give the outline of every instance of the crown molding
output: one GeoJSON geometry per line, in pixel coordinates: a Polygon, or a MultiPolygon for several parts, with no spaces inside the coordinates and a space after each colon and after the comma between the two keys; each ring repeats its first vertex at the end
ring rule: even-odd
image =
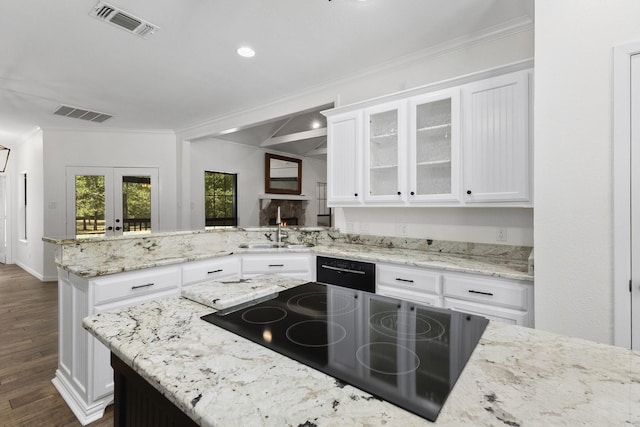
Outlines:
{"type": "MultiPolygon", "coordinates": [[[[281,98],[252,107],[238,110],[185,127],[177,129],[176,134],[180,137],[184,135],[184,139],[200,138],[210,134],[209,130],[201,128],[215,127],[216,124],[255,112],[324,90],[396,68],[404,67],[453,52],[507,37],[534,29],[534,22],[529,16],[522,17],[513,19],[502,24],[486,28],[480,31],[441,43],[415,52],[410,54],[395,58],[372,67],[326,81],[315,86],[311,86],[281,98]]],[[[225,130],[219,128],[217,132],[225,130]]]]}

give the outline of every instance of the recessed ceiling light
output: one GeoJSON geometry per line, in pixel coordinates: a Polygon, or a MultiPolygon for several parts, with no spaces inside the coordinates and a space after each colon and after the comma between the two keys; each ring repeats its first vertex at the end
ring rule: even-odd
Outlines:
{"type": "Polygon", "coordinates": [[[314,121],[312,124],[312,128],[314,129],[318,129],[320,127],[320,123],[318,121],[314,121]]]}
{"type": "Polygon", "coordinates": [[[243,46],[237,49],[237,51],[238,55],[248,58],[255,56],[255,51],[251,48],[247,46],[243,46]]]}

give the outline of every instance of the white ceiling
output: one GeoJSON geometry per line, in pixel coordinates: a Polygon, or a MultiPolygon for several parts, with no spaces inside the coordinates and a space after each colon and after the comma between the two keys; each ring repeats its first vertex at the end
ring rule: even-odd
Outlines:
{"type": "Polygon", "coordinates": [[[533,19],[533,0],[132,0],[106,1],[161,28],[146,40],[88,15],[98,0],[0,0],[0,144],[9,146],[36,127],[151,130],[180,130],[215,118],[270,102],[321,84],[486,28],[512,24],[523,19],[533,19]],[[62,104],[88,109],[115,116],[102,124],[52,115],[53,111],[62,104]],[[253,47],[257,53],[253,59],[239,57],[235,50],[244,43],[253,47]]]}

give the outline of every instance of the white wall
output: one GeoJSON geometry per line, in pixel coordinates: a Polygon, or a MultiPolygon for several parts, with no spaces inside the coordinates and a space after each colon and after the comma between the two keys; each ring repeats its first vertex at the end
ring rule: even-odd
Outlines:
{"type": "MultiPolygon", "coordinates": [[[[49,130],[44,130],[44,192],[42,197],[44,212],[44,235],[57,237],[66,235],[66,167],[71,166],[114,167],[156,167],[159,171],[160,210],[159,215],[160,231],[169,231],[177,229],[177,187],[176,140],[174,133],[129,132],[111,131],[49,130]]],[[[56,276],[55,266],[53,262],[54,245],[45,244],[45,274],[56,276]]]]}
{"type": "Polygon", "coordinates": [[[43,208],[44,181],[43,166],[43,131],[37,131],[15,147],[12,151],[10,160],[11,164],[10,169],[12,190],[11,203],[10,204],[13,208],[11,233],[13,262],[39,279],[52,279],[46,275],[44,268],[44,255],[42,238],[44,229],[43,208]],[[23,173],[27,173],[27,212],[26,217],[27,239],[25,240],[19,231],[24,229],[19,225],[24,215],[21,187],[21,177],[23,173]]]}
{"type": "MultiPolygon", "coordinates": [[[[259,222],[259,195],[264,193],[264,180],[265,150],[249,146],[216,139],[209,139],[192,142],[184,147],[189,150],[189,181],[190,213],[191,229],[204,229],[204,171],[212,171],[238,174],[238,208],[238,226],[257,226],[259,222]]],[[[308,158],[302,158],[302,193],[315,198],[316,182],[326,182],[326,162],[308,158]]],[[[309,202],[305,220],[307,225],[316,225],[317,203],[309,202]]]]}
{"type": "MultiPolygon", "coordinates": [[[[421,52],[410,58],[403,58],[365,72],[360,75],[340,80],[292,97],[213,121],[178,133],[179,140],[186,140],[282,116],[312,107],[333,102],[338,106],[345,105],[410,88],[438,82],[534,58],[533,28],[524,26],[520,31],[475,41],[467,40],[467,45],[444,48],[437,52],[421,52]]],[[[399,222],[409,224],[407,234],[419,237],[447,240],[533,245],[533,215],[531,209],[439,208],[426,209],[420,208],[346,209],[336,208],[336,226],[346,231],[350,222],[356,232],[385,235],[398,235],[394,225],[399,222]],[[508,241],[496,242],[496,229],[497,225],[508,227],[508,241]]],[[[185,206],[183,213],[184,218],[192,217],[185,206]]],[[[183,188],[188,188],[188,184],[183,183],[183,188]]]]}
{"type": "Polygon", "coordinates": [[[536,199],[534,225],[536,276],[535,287],[536,327],[541,329],[613,344],[613,217],[612,196],[613,182],[612,159],[612,46],[640,40],[640,2],[633,0],[602,1],[598,0],[536,0],[535,58],[536,62],[535,81],[535,177],[536,199]]]}

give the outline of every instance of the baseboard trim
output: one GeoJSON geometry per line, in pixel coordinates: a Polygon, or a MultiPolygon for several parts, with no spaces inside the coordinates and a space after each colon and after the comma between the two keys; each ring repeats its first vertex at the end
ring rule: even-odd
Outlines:
{"type": "Polygon", "coordinates": [[[27,272],[41,281],[44,281],[44,276],[36,271],[30,267],[21,262],[16,260],[15,264],[27,272]]]}
{"type": "Polygon", "coordinates": [[[56,374],[52,381],[52,383],[78,420],[83,426],[95,421],[103,417],[106,406],[111,402],[111,398],[107,399],[103,399],[92,404],[88,405],[83,399],[68,382],[62,373],[58,370],[56,370],[56,374]]]}

